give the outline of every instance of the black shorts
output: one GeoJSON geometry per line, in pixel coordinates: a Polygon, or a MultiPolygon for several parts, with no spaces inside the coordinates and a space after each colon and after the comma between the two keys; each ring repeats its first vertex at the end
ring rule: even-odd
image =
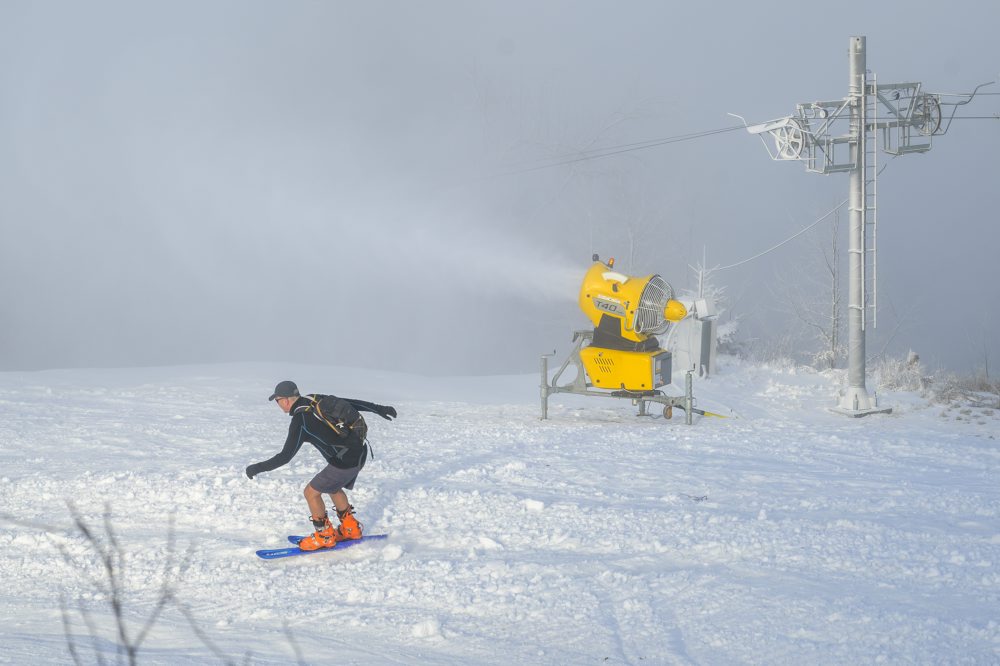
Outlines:
{"type": "Polygon", "coordinates": [[[343,489],[352,490],[356,479],[361,468],[357,467],[346,469],[339,468],[329,464],[309,482],[313,489],[321,493],[335,493],[343,489]]]}

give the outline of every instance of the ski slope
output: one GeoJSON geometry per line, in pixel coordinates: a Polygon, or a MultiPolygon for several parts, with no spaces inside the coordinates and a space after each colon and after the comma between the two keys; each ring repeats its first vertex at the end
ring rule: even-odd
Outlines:
{"type": "Polygon", "coordinates": [[[857,420],[829,413],[838,379],[808,370],[755,366],[724,358],[717,376],[694,385],[699,407],[733,416],[726,419],[638,418],[629,402],[557,395],[550,399],[550,421],[539,421],[538,377],[430,378],[354,369],[254,364],[123,370],[77,370],[0,374],[0,663],[73,663],[70,641],[82,663],[117,660],[119,647],[101,564],[72,521],[69,501],[102,541],[106,506],[122,552],[123,619],[133,639],[156,608],[166,576],[175,590],[140,647],[138,663],[367,664],[996,664],[1000,657],[1000,411],[941,407],[906,393],[879,395],[894,413],[857,420]],[[288,417],[266,400],[275,382],[293,378],[305,392],[329,392],[397,406],[398,421],[368,417],[374,454],[350,497],[368,531],[390,532],[390,539],[335,552],[268,562],[253,555],[257,548],[277,548],[309,526],[302,488],[323,462],[308,446],[288,466],[248,481],[242,469],[275,453],[284,441],[288,417]]]}

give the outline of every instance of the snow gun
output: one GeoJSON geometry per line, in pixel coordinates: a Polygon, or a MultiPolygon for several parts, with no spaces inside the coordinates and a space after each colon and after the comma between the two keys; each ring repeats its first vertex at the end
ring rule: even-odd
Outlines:
{"type": "Polygon", "coordinates": [[[594,386],[632,391],[650,391],[670,382],[670,352],[661,349],[656,335],[665,333],[670,323],[680,321],[687,313],[685,306],[675,299],[672,287],[657,274],[636,278],[614,271],[614,260],[604,263],[595,255],[593,264],[584,277],[579,297],[579,307],[595,326],[591,343],[580,351],[581,358],[594,386]]]}
{"type": "Polygon", "coordinates": [[[670,419],[674,405],[684,409],[690,424],[692,414],[713,415],[694,408],[691,393],[691,377],[687,376],[685,396],[669,396],[659,389],[671,383],[671,352],[661,348],[657,336],[666,333],[671,325],[687,316],[687,308],[674,297],[674,289],[657,274],[634,278],[614,270],[614,258],[604,263],[595,253],[592,265],[584,276],[579,295],[579,306],[593,325],[593,330],[574,331],[572,352],[549,382],[548,373],[548,354],[542,356],[542,419],[547,418],[547,402],[550,394],[563,392],[576,394],[630,399],[639,406],[639,415],[646,415],[647,402],[663,404],[663,416],[670,419]],[[576,378],[571,382],[560,386],[559,378],[571,363],[576,367],[576,378]]]}

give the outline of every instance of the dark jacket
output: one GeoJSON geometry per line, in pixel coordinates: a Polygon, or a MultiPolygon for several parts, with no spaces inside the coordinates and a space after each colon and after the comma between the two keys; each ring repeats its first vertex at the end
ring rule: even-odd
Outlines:
{"type": "MultiPolygon", "coordinates": [[[[346,436],[340,437],[310,409],[310,399],[306,396],[301,396],[294,404],[290,412],[291,420],[287,437],[283,449],[270,459],[251,465],[247,468],[247,473],[251,478],[257,474],[274,470],[288,463],[297,453],[304,442],[312,443],[329,464],[339,468],[350,469],[360,465],[366,445],[351,429],[346,436]]],[[[396,415],[395,409],[359,400],[347,399],[359,411],[375,412],[387,419],[396,415]]]]}

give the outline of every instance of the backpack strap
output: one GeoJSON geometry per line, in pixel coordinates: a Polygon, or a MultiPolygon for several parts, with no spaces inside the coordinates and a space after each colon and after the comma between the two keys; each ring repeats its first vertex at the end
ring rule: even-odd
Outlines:
{"type": "Polygon", "coordinates": [[[340,420],[335,421],[332,417],[324,414],[320,406],[320,398],[316,395],[307,395],[310,401],[309,405],[301,408],[305,410],[310,410],[339,436],[344,438],[348,434],[345,430],[345,425],[350,431],[354,432],[363,443],[367,441],[367,425],[363,418],[359,413],[357,419],[349,425],[345,422],[340,420]]]}
{"type": "Polygon", "coordinates": [[[347,435],[344,431],[343,422],[336,423],[330,418],[322,412],[320,405],[320,399],[315,395],[309,395],[310,403],[305,409],[311,410],[314,414],[334,431],[338,436],[343,437],[347,435]]]}

